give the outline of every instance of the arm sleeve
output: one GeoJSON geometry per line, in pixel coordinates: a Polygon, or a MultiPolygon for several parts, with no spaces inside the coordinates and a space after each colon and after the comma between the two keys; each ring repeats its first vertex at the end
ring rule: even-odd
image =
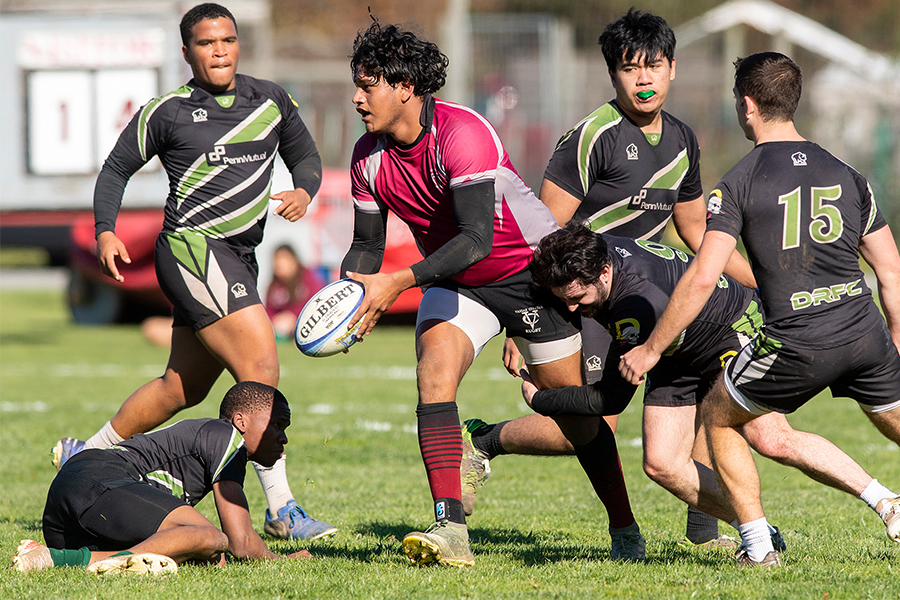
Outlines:
{"type": "Polygon", "coordinates": [[[362,212],[357,206],[355,210],[353,239],[350,247],[341,264],[340,273],[341,278],[348,271],[365,274],[370,274],[378,272],[381,266],[385,247],[387,213],[384,211],[377,213],[362,212]]]}
{"type": "Polygon", "coordinates": [[[494,181],[485,181],[453,189],[452,194],[453,211],[459,228],[459,233],[426,258],[411,266],[417,285],[421,286],[456,274],[486,257],[490,253],[493,243],[494,203],[494,181]]]}
{"type": "Polygon", "coordinates": [[[314,141],[298,112],[299,107],[287,92],[278,87],[275,96],[283,117],[279,142],[279,153],[292,176],[294,187],[306,190],[312,198],[321,186],[322,172],[321,160],[314,141]]]}
{"type": "Polygon", "coordinates": [[[541,390],[535,393],[532,400],[532,407],[536,412],[545,416],[568,415],[601,416],[620,414],[630,402],[637,388],[622,378],[618,370],[617,363],[609,363],[600,381],[590,385],[572,386],[556,389],[541,390]]]}
{"type": "Polygon", "coordinates": [[[131,177],[135,173],[156,154],[156,133],[151,127],[151,123],[144,122],[145,130],[142,151],[138,132],[146,107],[142,107],[135,115],[120,135],[115,146],[104,163],[95,185],[93,200],[95,223],[95,237],[106,231],[115,231],[115,225],[126,186],[131,177]]]}

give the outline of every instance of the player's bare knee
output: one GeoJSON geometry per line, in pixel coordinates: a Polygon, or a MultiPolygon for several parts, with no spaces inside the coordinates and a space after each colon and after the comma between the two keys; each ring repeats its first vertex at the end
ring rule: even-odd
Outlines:
{"type": "Polygon", "coordinates": [[[645,456],[643,462],[643,469],[645,473],[651,480],[664,487],[666,482],[672,478],[673,474],[671,467],[665,460],[655,456],[645,456]]]}

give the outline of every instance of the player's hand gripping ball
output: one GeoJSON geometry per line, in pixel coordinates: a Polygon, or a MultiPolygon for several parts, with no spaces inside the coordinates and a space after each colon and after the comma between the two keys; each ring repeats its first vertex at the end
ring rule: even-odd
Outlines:
{"type": "Polygon", "coordinates": [[[357,340],[355,335],[364,320],[359,321],[352,329],[348,329],[347,325],[362,304],[364,297],[364,286],[355,280],[342,279],[326,286],[307,302],[300,314],[295,327],[294,338],[298,349],[307,356],[320,357],[330,356],[344,351],[352,346],[357,340]]]}

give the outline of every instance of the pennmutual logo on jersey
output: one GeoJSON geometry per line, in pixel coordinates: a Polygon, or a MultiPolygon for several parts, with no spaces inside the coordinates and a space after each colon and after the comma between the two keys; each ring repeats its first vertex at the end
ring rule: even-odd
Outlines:
{"type": "Polygon", "coordinates": [[[265,161],[268,155],[266,151],[260,152],[251,152],[255,148],[246,146],[254,146],[251,142],[250,144],[237,144],[229,146],[219,145],[214,146],[213,152],[209,152],[207,156],[207,162],[210,164],[216,164],[227,165],[242,164],[265,161]],[[235,150],[250,150],[239,156],[229,156],[225,153],[232,152],[235,150]],[[245,146],[244,148],[235,148],[235,146],[245,146]]]}

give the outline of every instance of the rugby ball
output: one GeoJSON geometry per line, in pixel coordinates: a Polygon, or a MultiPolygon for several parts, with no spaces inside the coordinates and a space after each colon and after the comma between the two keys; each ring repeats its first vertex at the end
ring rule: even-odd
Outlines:
{"type": "Polygon", "coordinates": [[[320,357],[330,356],[342,352],[350,347],[357,341],[355,335],[363,321],[358,322],[352,329],[348,329],[347,325],[362,304],[364,297],[364,286],[355,280],[343,279],[326,286],[307,302],[300,314],[295,327],[294,338],[298,349],[307,356],[320,357]]]}

